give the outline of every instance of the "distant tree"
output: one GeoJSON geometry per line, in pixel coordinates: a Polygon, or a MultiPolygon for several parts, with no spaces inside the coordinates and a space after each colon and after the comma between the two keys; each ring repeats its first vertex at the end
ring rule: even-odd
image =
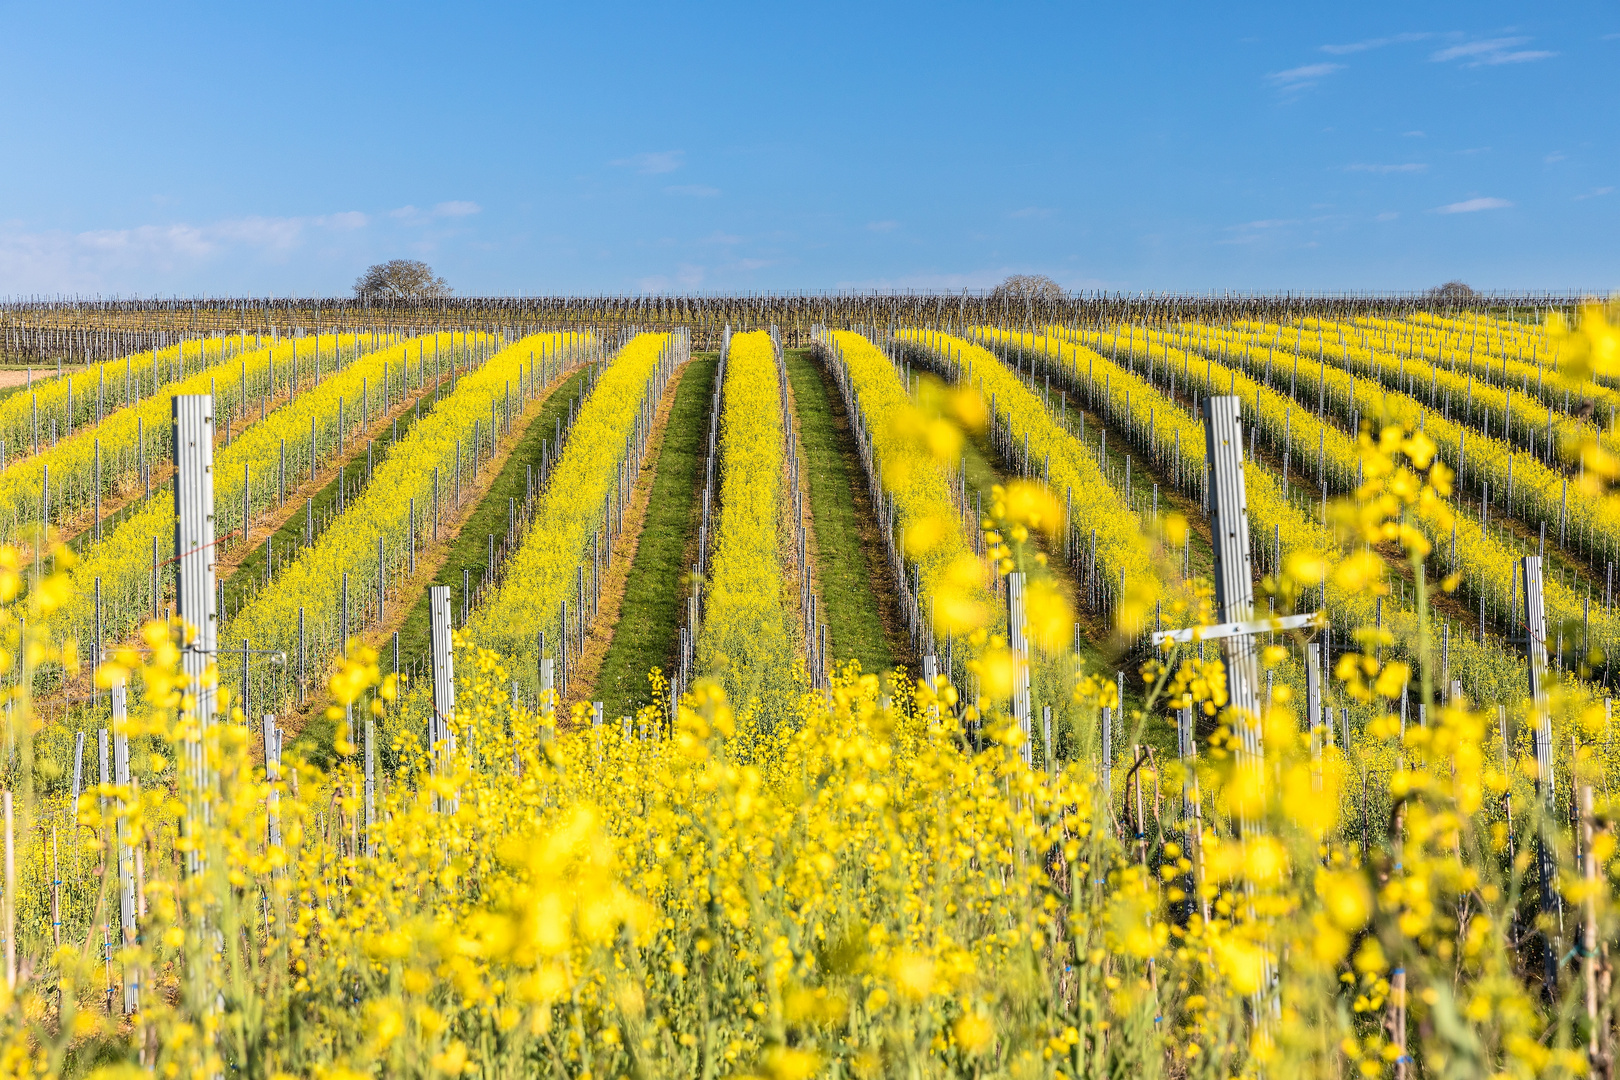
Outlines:
{"type": "Polygon", "coordinates": [[[1443,303],[1451,303],[1472,300],[1478,295],[1470,286],[1459,280],[1454,280],[1427,291],[1426,296],[1431,300],[1443,303]]]}
{"type": "Polygon", "coordinates": [[[422,261],[398,259],[371,266],[354,284],[357,299],[386,302],[412,302],[450,297],[452,291],[443,278],[435,277],[431,268],[422,261]]]}
{"type": "Polygon", "coordinates": [[[992,297],[999,299],[1026,300],[1063,300],[1067,294],[1061,285],[1049,277],[1042,275],[1029,275],[1019,274],[1010,276],[992,290],[992,297]]]}

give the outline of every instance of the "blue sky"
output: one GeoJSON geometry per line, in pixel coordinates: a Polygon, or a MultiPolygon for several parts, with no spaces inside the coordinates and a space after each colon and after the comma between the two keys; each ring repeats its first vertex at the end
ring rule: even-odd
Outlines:
{"type": "Polygon", "coordinates": [[[396,256],[426,259],[462,294],[983,289],[1012,272],[1047,273],[1074,290],[1415,289],[1458,277],[1481,288],[1620,288],[1620,5],[1610,4],[1104,5],[1058,4],[560,5],[0,3],[0,146],[0,294],[343,294],[367,264],[396,256]]]}

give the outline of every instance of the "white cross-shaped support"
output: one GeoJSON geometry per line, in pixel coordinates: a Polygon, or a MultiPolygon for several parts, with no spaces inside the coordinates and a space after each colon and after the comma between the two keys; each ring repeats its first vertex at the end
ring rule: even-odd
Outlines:
{"type": "Polygon", "coordinates": [[[1326,625],[1319,611],[1299,614],[1238,622],[1223,623],[1206,626],[1156,632],[1152,636],[1152,643],[1157,646],[1167,641],[1190,643],[1197,641],[1211,641],[1242,636],[1251,637],[1270,632],[1319,627],[1326,625]]]}
{"type": "Polygon", "coordinates": [[[1225,646],[1229,706],[1243,719],[1239,733],[1243,752],[1254,760],[1262,756],[1254,640],[1260,634],[1326,625],[1321,612],[1253,619],[1254,598],[1239,397],[1228,395],[1205,398],[1203,405],[1210,486],[1208,503],[1212,537],[1217,612],[1224,621],[1213,626],[1159,632],[1152,635],[1152,643],[1224,640],[1225,646]]]}

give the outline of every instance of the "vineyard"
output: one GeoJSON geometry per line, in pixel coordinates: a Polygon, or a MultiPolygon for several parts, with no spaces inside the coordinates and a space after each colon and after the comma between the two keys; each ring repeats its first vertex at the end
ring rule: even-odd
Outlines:
{"type": "Polygon", "coordinates": [[[1620,308],[1561,296],[1488,297],[1444,309],[1414,297],[1079,298],[1014,303],[968,296],[447,301],[399,308],[316,301],[42,303],[0,307],[0,354],[30,371],[0,405],[0,602],[6,606],[1,1065],[6,1075],[915,1077],[1613,1076],[1620,1009],[1609,953],[1620,944],[1620,763],[1612,701],[1620,681],[1620,308]]]}

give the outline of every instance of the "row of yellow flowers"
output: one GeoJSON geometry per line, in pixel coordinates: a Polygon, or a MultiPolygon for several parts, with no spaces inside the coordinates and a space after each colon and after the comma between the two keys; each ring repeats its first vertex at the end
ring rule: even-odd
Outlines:
{"type": "Polygon", "coordinates": [[[1465,315],[1447,315],[1422,311],[1408,312],[1401,320],[1386,320],[1368,317],[1357,319],[1358,323],[1373,326],[1389,323],[1395,325],[1407,324],[1421,328],[1429,328],[1453,338],[1468,337],[1470,347],[1495,356],[1510,355],[1517,359],[1524,359],[1527,352],[1532,363],[1539,361],[1556,365],[1557,356],[1548,347],[1544,327],[1538,322],[1523,322],[1476,312],[1465,315]]]}
{"type": "MultiPolygon", "coordinates": [[[[281,463],[285,452],[288,490],[296,487],[315,468],[352,451],[366,411],[357,406],[363,392],[372,395],[369,420],[378,421],[383,386],[394,386],[395,401],[411,358],[435,343],[432,335],[369,351],[289,401],[215,450],[212,477],[216,512],[214,522],[216,545],[227,547],[277,504],[281,494],[281,463]],[[244,521],[244,491],[248,494],[244,521]]],[[[114,642],[125,639],[153,609],[151,573],[154,536],[160,552],[172,549],[174,511],[172,491],[166,489],[139,503],[98,541],[88,546],[73,569],[71,591],[54,613],[50,631],[54,637],[90,642],[95,610],[94,581],[100,579],[106,641],[114,642]]],[[[494,339],[487,336],[456,335],[456,340],[474,348],[494,339]]],[[[452,335],[442,334],[439,342],[447,347],[452,335]]],[[[159,573],[167,575],[167,555],[159,573]]],[[[205,393],[206,383],[193,388],[205,393]]]]}
{"type": "Polygon", "coordinates": [[[1432,362],[1458,365],[1459,369],[1499,381],[1505,370],[1500,362],[1503,358],[1544,368],[1544,375],[1556,380],[1556,355],[1542,353],[1547,337],[1540,326],[1506,324],[1487,318],[1462,319],[1430,316],[1426,313],[1416,312],[1401,318],[1358,316],[1345,321],[1373,339],[1377,346],[1387,352],[1400,351],[1421,356],[1432,362]]]}
{"type": "Polygon", "coordinates": [[[1294,335],[1301,351],[1315,346],[1319,354],[1325,344],[1336,340],[1337,359],[1407,393],[1427,395],[1431,385],[1437,408],[1449,398],[1453,414],[1487,434],[1494,429],[1503,440],[1524,443],[1546,455],[1549,429],[1553,437],[1553,451],[1597,437],[1609,438],[1620,396],[1601,384],[1562,377],[1558,369],[1505,356],[1473,355],[1465,338],[1453,338],[1434,345],[1432,358],[1408,347],[1412,335],[1396,333],[1393,346],[1353,324],[1310,318],[1301,320],[1294,335]],[[1592,405],[1592,415],[1584,417],[1579,410],[1585,401],[1592,405]],[[1392,358],[1398,366],[1394,374],[1388,369],[1392,358]],[[1312,336],[1313,329],[1324,336],[1319,342],[1312,336]],[[1353,344],[1346,335],[1360,339],[1353,344]]]}
{"type": "Polygon", "coordinates": [[[775,346],[768,331],[756,331],[731,337],[721,401],[719,515],[712,542],[714,553],[696,654],[699,672],[719,680],[738,707],[763,710],[763,715],[782,716],[794,694],[796,651],[784,605],[779,530],[782,509],[784,438],[780,402],[781,392],[775,346]]]}
{"type": "Polygon", "coordinates": [[[228,357],[261,349],[262,343],[256,338],[250,347],[246,336],[223,338],[211,336],[132,353],[120,361],[108,361],[57,377],[30,372],[25,389],[0,400],[0,440],[7,464],[34,452],[36,436],[40,447],[50,443],[53,429],[63,439],[86,420],[94,421],[99,407],[103,417],[117,408],[127,407],[158,391],[158,386],[185,378],[228,357]]]}
{"type": "MultiPolygon", "coordinates": [[[[1325,360],[1301,357],[1296,392],[1313,400],[1325,392],[1330,410],[1345,402],[1363,417],[1379,417],[1426,433],[1461,480],[1480,493],[1488,484],[1493,504],[1507,506],[1508,512],[1533,526],[1546,523],[1549,543],[1561,543],[1599,562],[1620,556],[1620,520],[1614,496],[1602,497],[1598,487],[1599,473],[1591,469],[1573,478],[1560,469],[1547,466],[1535,456],[1445,417],[1415,398],[1346,371],[1325,360]]],[[[1198,333],[1199,348],[1237,363],[1256,374],[1271,368],[1273,381],[1292,376],[1292,357],[1286,370],[1279,364],[1269,365],[1263,337],[1207,326],[1198,333]]]]}
{"type": "MultiPolygon", "coordinates": [[[[1344,633],[1379,624],[1379,599],[1382,594],[1382,628],[1401,655],[1414,662],[1421,634],[1414,611],[1370,584],[1383,578],[1382,562],[1372,553],[1345,550],[1335,521],[1302,509],[1264,463],[1245,457],[1245,482],[1252,543],[1264,557],[1269,576],[1276,582],[1288,576],[1321,585],[1320,600],[1334,626],[1344,633]]],[[[1179,451],[1181,475],[1200,478],[1205,453],[1202,423],[1143,376],[1108,358],[1117,349],[1126,356],[1140,351],[1140,363],[1171,364],[1186,379],[1207,360],[1151,340],[1139,329],[1135,336],[1089,331],[1064,332],[1098,346],[1094,349],[1060,337],[1024,336],[980,328],[981,336],[1053,361],[1075,379],[1110,385],[1115,401],[1123,401],[1128,390],[1132,417],[1118,416],[1115,423],[1130,423],[1157,440],[1166,459],[1179,451]]],[[[1451,643],[1448,672],[1477,700],[1516,700],[1524,683],[1523,663],[1497,649],[1459,635],[1451,643]]],[[[1259,415],[1274,431],[1283,428],[1285,407],[1263,395],[1264,388],[1228,369],[1218,372],[1209,360],[1209,376],[1200,370],[1197,384],[1228,392],[1235,390],[1247,406],[1261,390],[1259,415]]],[[[1188,488],[1197,495],[1196,480],[1188,488]]]]}
{"type": "MultiPolygon", "coordinates": [[[[1067,330],[1068,335],[1089,342],[1102,351],[1119,351],[1157,370],[1167,363],[1180,372],[1185,385],[1201,393],[1237,393],[1246,405],[1245,421],[1258,425],[1269,445],[1279,452],[1285,448],[1303,473],[1318,453],[1324,453],[1332,490],[1352,491],[1363,452],[1356,439],[1263,383],[1207,356],[1196,356],[1173,346],[1174,335],[1143,328],[1121,333],[1067,330]]],[[[1514,610],[1523,613],[1523,601],[1512,596],[1512,587],[1519,580],[1516,562],[1529,550],[1486,528],[1477,513],[1451,504],[1443,516],[1418,515],[1413,522],[1423,529],[1436,553],[1434,561],[1440,577],[1455,571],[1465,592],[1477,602],[1482,596],[1494,603],[1501,622],[1514,610]]],[[[1620,644],[1620,617],[1600,603],[1594,604],[1551,572],[1544,578],[1544,598],[1549,626],[1571,628],[1558,631],[1572,648],[1587,643],[1609,650],[1620,644]]],[[[1381,417],[1368,417],[1376,425],[1381,417]]]]}
{"type": "MultiPolygon", "coordinates": [[[[639,333],[622,346],[595,378],[593,387],[576,414],[568,440],[537,503],[529,531],[507,564],[505,576],[491,597],[472,613],[471,634],[508,657],[533,656],[539,633],[546,633],[548,654],[559,658],[560,633],[568,632],[577,645],[580,614],[576,572],[590,559],[592,536],[604,525],[607,499],[614,491],[639,420],[646,423],[645,411],[657,402],[663,383],[679,358],[674,351],[679,339],[669,334],[639,333]],[[568,603],[569,627],[562,625],[562,605],[568,603]]],[[[526,672],[525,683],[537,693],[539,677],[532,663],[514,668],[526,672]]]]}
{"type": "MultiPolygon", "coordinates": [[[[554,382],[591,338],[574,333],[543,333],[520,338],[456,380],[455,386],[400,438],[377,465],[366,487],[310,548],[302,549],[279,569],[269,587],[256,594],[223,626],[221,643],[251,642],[252,647],[294,654],[302,625],[308,644],[306,662],[312,677],[324,670],[333,655],[344,647],[337,630],[345,576],[351,577],[354,603],[349,622],[351,636],[378,619],[379,543],[387,579],[396,580],[408,571],[411,551],[424,549],[456,517],[457,468],[462,469],[462,484],[471,484],[476,464],[498,443],[500,432],[491,430],[492,408],[513,385],[520,386],[518,416],[529,410],[525,406],[550,387],[538,374],[543,371],[554,382]],[[438,511],[444,523],[435,527],[433,512],[438,511]]],[[[268,451],[279,431],[269,426],[259,440],[268,451]]]]}
{"type": "MultiPolygon", "coordinates": [[[[930,331],[899,331],[897,339],[916,344],[937,354],[984,403],[997,423],[1004,426],[1020,457],[1026,444],[1031,467],[1042,474],[1051,499],[1033,524],[1067,552],[1077,529],[1085,560],[1090,560],[1091,534],[1095,534],[1096,572],[1115,611],[1114,622],[1131,638],[1150,627],[1156,612],[1177,618],[1185,613],[1185,600],[1166,580],[1164,553],[1147,536],[1137,515],[1109,481],[1097,456],[1059,423],[1045,403],[994,354],[962,337],[930,331]],[[1164,602],[1181,600],[1180,610],[1165,611],[1164,602]]],[[[1068,648],[1068,641],[1046,641],[1046,648],[1068,648]]]]}
{"type": "MultiPolygon", "coordinates": [[[[925,406],[913,401],[892,361],[869,339],[855,332],[825,331],[820,341],[832,364],[839,367],[850,385],[861,429],[869,436],[883,490],[893,502],[906,556],[915,562],[927,608],[933,612],[936,634],[965,639],[977,628],[995,624],[995,607],[989,602],[987,566],[975,553],[952,495],[950,476],[960,461],[964,427],[983,427],[984,417],[976,396],[957,396],[925,406]]],[[[971,651],[982,642],[962,641],[971,651]]]]}
{"type": "MultiPolygon", "coordinates": [[[[1620,433],[1620,391],[1614,390],[1614,375],[1620,371],[1620,327],[1610,325],[1610,311],[1595,303],[1583,306],[1573,328],[1561,313],[1551,313],[1545,328],[1515,337],[1511,347],[1500,335],[1493,344],[1488,327],[1483,335],[1470,328],[1448,329],[1432,349],[1420,338],[1416,343],[1434,363],[1471,371],[1510,390],[1533,392],[1542,404],[1561,412],[1590,410],[1590,423],[1600,430],[1603,443],[1613,452],[1620,433]],[[1608,341],[1607,355],[1594,364],[1589,346],[1594,341],[1608,341]],[[1532,355],[1528,362],[1523,358],[1526,338],[1532,355]]],[[[1396,340],[1406,348],[1413,346],[1410,324],[1395,324],[1408,330],[1396,340]]],[[[1578,443],[1589,428],[1565,429],[1566,438],[1573,432],[1578,443]]],[[[1357,325],[1376,325],[1374,320],[1357,319],[1357,325]]],[[[1620,307],[1612,307],[1613,313],[1620,316],[1620,307]]]]}
{"type": "MultiPolygon", "coordinates": [[[[46,509],[44,485],[48,474],[50,525],[79,526],[95,506],[98,480],[103,501],[137,490],[143,481],[140,469],[161,470],[171,457],[170,414],[173,395],[215,393],[217,427],[223,432],[226,423],[239,422],[243,396],[252,396],[255,406],[263,396],[277,397],[286,390],[295,354],[307,358],[313,353],[313,339],[288,339],[276,346],[262,348],[220,359],[217,347],[209,352],[218,361],[204,367],[196,346],[186,360],[194,373],[128,406],[108,410],[101,422],[88,424],[46,446],[47,430],[39,453],[11,459],[0,478],[0,532],[13,533],[20,527],[25,535],[8,537],[13,543],[30,538],[46,509]]],[[[352,349],[357,339],[347,334],[342,342],[352,349]]],[[[76,382],[93,378],[89,372],[71,377],[76,382]]],[[[335,352],[333,339],[328,338],[327,353],[335,352]]],[[[4,404],[14,406],[21,395],[15,395],[4,404]]],[[[65,382],[52,381],[48,386],[61,387],[65,382]]],[[[160,369],[169,358],[159,358],[160,369]]],[[[92,408],[95,383],[91,380],[92,408]]],[[[144,367],[154,366],[149,356],[144,367]]]]}

